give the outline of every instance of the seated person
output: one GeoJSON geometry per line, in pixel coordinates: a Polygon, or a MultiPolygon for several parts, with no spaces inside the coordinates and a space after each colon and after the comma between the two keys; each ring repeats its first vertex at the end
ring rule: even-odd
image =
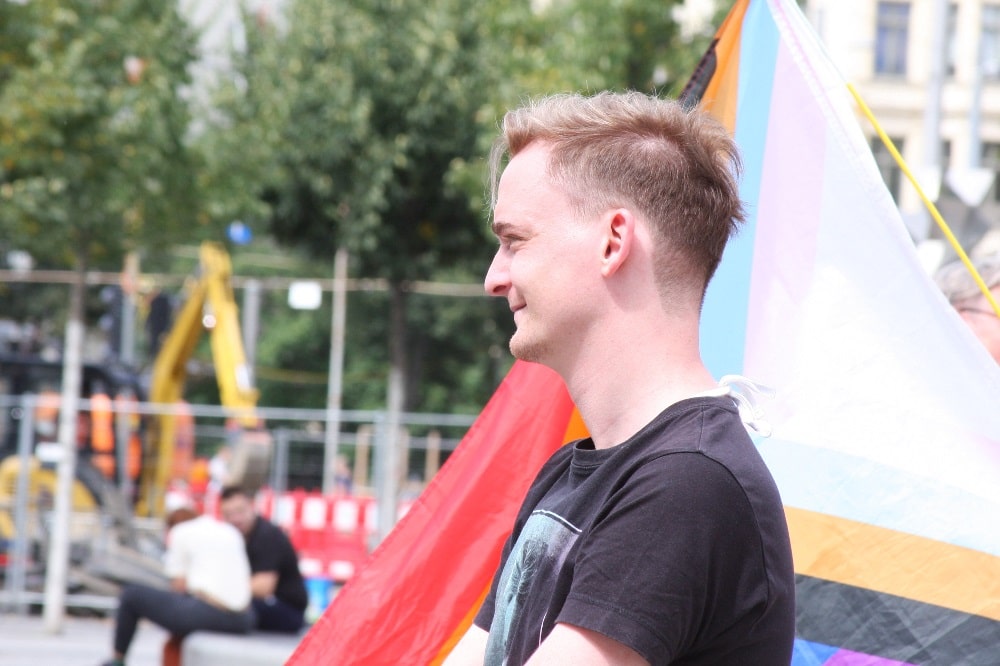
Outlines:
{"type": "Polygon", "coordinates": [[[208,516],[200,516],[187,506],[173,510],[167,517],[168,541],[165,559],[165,571],[171,582],[169,590],[140,585],[127,585],[121,593],[114,635],[114,656],[104,666],[121,666],[136,632],[139,619],[146,618],[166,629],[178,640],[198,629],[230,633],[248,633],[253,623],[250,607],[250,569],[241,536],[232,526],[208,516]]]}
{"type": "Polygon", "coordinates": [[[298,557],[289,539],[279,527],[256,514],[250,495],[240,487],[230,486],[223,489],[221,496],[221,512],[223,519],[238,529],[245,538],[247,555],[252,573],[251,582],[252,604],[256,617],[256,628],[260,630],[295,633],[303,627],[308,598],[303,578],[299,569],[298,557]]]}

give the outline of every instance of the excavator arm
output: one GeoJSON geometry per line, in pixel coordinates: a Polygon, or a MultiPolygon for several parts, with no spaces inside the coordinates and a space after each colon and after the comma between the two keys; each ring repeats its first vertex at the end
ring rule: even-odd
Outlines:
{"type": "MultiPolygon", "coordinates": [[[[252,492],[263,483],[271,454],[271,440],[256,413],[258,392],[254,387],[252,367],[247,363],[231,281],[232,269],[229,255],[219,243],[206,242],[200,247],[198,273],[190,283],[188,296],[154,362],[149,398],[151,402],[174,406],[182,399],[188,364],[204,332],[209,331],[212,356],[222,404],[241,428],[233,442],[228,481],[241,484],[252,492]]],[[[152,431],[152,451],[154,464],[144,467],[144,478],[140,485],[145,489],[139,508],[140,512],[157,514],[162,511],[164,495],[170,479],[175,451],[176,424],[174,414],[168,413],[158,417],[152,431]]]]}

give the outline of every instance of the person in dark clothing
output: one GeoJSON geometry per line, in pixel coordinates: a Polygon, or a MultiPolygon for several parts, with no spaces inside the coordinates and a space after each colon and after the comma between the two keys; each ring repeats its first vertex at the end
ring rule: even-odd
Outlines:
{"type": "Polygon", "coordinates": [[[287,535],[277,526],[256,514],[250,495],[240,487],[232,486],[223,489],[221,496],[221,511],[223,519],[238,529],[244,536],[251,573],[252,606],[256,616],[256,628],[265,631],[296,633],[303,627],[308,598],[303,578],[299,569],[298,557],[287,535]]]}
{"type": "Polygon", "coordinates": [[[794,575],[788,530],[778,489],[746,428],[766,430],[750,399],[758,387],[740,377],[715,378],[700,358],[699,314],[707,285],[743,215],[736,179],[740,159],[728,130],[704,112],[636,92],[626,94],[561,95],[540,99],[508,113],[490,159],[492,230],[499,243],[485,279],[486,293],[506,300],[516,325],[509,349],[520,360],[544,364],[560,374],[591,436],[556,450],[535,478],[517,515],[491,587],[471,627],[448,657],[447,666],[595,665],[638,666],[788,666],[794,639],[794,575]]]}

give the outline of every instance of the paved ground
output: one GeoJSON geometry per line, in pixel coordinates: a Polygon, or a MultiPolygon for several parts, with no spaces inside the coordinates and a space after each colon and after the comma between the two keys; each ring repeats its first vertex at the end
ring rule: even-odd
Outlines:
{"type": "MultiPolygon", "coordinates": [[[[112,618],[93,618],[67,617],[61,634],[53,635],[46,632],[43,620],[39,615],[17,615],[0,613],[0,663],[4,666],[96,666],[110,657],[114,622],[112,618]]],[[[147,622],[142,622],[127,659],[128,666],[159,666],[162,647],[167,634],[157,626],[147,622]]]]}

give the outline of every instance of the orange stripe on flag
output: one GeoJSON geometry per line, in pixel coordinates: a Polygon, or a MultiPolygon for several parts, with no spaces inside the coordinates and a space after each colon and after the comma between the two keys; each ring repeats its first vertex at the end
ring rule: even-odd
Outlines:
{"type": "Polygon", "coordinates": [[[458,626],[453,632],[435,658],[431,661],[431,666],[439,666],[455,647],[466,631],[470,628],[481,605],[488,593],[492,585],[492,578],[484,587],[477,601],[469,610],[458,626]]]}
{"type": "Polygon", "coordinates": [[[907,598],[1000,621],[1000,557],[907,533],[820,513],[786,506],[785,510],[792,542],[796,573],[907,598]]]}
{"type": "Polygon", "coordinates": [[[588,437],[589,433],[578,410],[574,408],[567,426],[563,441],[565,443],[588,437]]]}
{"type": "Polygon", "coordinates": [[[741,37],[741,26],[750,0],[740,0],[733,7],[716,33],[714,48],[716,63],[716,71],[702,97],[701,105],[725,125],[731,132],[735,131],[738,86],[739,60],[741,37]]]}

